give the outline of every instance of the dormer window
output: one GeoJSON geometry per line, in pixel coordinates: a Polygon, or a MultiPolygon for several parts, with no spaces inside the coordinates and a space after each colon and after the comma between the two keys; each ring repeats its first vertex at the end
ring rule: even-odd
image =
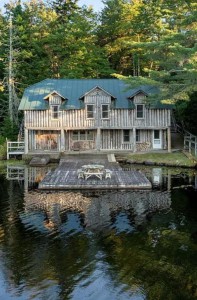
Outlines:
{"type": "Polygon", "coordinates": [[[136,117],[139,119],[143,119],[144,117],[144,104],[136,104],[136,117]]]}
{"type": "Polygon", "coordinates": [[[52,114],[51,115],[52,119],[58,119],[59,117],[59,105],[51,105],[51,110],[52,114]]]}
{"type": "Polygon", "coordinates": [[[101,118],[104,119],[108,119],[109,117],[109,105],[107,104],[102,104],[101,109],[101,118]]]}

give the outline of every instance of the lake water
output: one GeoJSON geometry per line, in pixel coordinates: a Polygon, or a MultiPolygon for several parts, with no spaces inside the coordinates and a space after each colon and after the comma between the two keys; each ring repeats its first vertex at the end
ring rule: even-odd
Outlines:
{"type": "MultiPolygon", "coordinates": [[[[42,179],[48,168],[15,167],[0,169],[0,300],[21,299],[57,300],[62,299],[87,300],[139,300],[143,299],[188,300],[197,299],[197,192],[195,188],[197,184],[197,171],[193,170],[134,167],[142,170],[153,183],[153,189],[149,191],[136,191],[74,192],[38,192],[36,188],[38,182],[42,179]]],[[[130,165],[123,168],[129,169],[130,165]]]]}

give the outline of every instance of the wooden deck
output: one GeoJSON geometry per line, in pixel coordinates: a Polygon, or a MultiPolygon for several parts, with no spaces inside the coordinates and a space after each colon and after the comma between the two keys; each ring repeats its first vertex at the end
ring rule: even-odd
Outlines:
{"type": "Polygon", "coordinates": [[[115,162],[109,162],[106,156],[92,156],[69,156],[60,160],[59,166],[54,170],[50,171],[39,184],[39,189],[50,190],[63,190],[100,189],[98,190],[107,189],[141,189],[139,190],[150,189],[152,187],[150,182],[145,176],[145,175],[138,171],[123,171],[119,164],[115,162]],[[101,164],[105,166],[105,168],[111,170],[112,172],[111,178],[104,178],[101,180],[96,177],[97,176],[92,176],[86,180],[83,178],[78,178],[77,171],[83,165],[92,163],[95,164],[101,164]]]}

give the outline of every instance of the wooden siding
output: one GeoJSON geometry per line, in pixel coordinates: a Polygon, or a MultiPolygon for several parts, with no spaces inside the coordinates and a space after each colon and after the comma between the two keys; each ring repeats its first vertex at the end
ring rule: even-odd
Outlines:
{"type": "Polygon", "coordinates": [[[49,100],[49,104],[52,105],[60,105],[62,102],[62,100],[60,96],[55,94],[51,95],[50,94],[49,100]]]}
{"type": "Polygon", "coordinates": [[[46,131],[41,130],[37,131],[32,130],[28,132],[28,150],[42,150],[59,151],[60,149],[60,131],[50,131],[52,130],[46,131]]]}
{"type": "Polygon", "coordinates": [[[137,104],[144,104],[146,99],[146,96],[142,93],[137,94],[134,98],[134,103],[137,104]]]}
{"type": "Polygon", "coordinates": [[[110,128],[134,128],[132,127],[141,128],[165,128],[169,127],[171,123],[170,116],[170,110],[164,109],[145,109],[145,117],[142,119],[136,119],[136,110],[116,109],[111,109],[109,115],[109,119],[101,119],[101,112],[99,108],[94,119],[86,119],[86,109],[61,111],[60,110],[59,119],[57,120],[52,119],[51,112],[50,110],[38,111],[25,111],[25,128],[54,129],[58,129],[62,128],[65,129],[82,129],[88,128],[92,129],[97,127],[109,129],[110,128]]]}
{"type": "MultiPolygon", "coordinates": [[[[105,150],[121,150],[144,151],[153,148],[153,131],[157,129],[161,131],[161,136],[162,150],[167,147],[167,130],[171,124],[171,111],[168,109],[152,109],[148,108],[144,105],[144,118],[137,118],[136,109],[115,109],[112,104],[113,96],[98,88],[96,88],[84,95],[83,100],[85,109],[72,109],[59,111],[59,119],[53,119],[52,114],[51,105],[60,105],[63,99],[58,95],[50,95],[49,100],[49,109],[37,111],[25,111],[25,128],[26,146],[28,143],[28,149],[26,148],[26,152],[34,150],[47,150],[54,151],[77,150],[88,150],[92,149],[105,150]],[[73,139],[73,130],[78,131],[86,131],[86,137],[82,137],[78,139],[73,139]],[[87,118],[87,112],[86,108],[88,104],[93,105],[93,114],[94,118],[87,118]],[[108,105],[109,110],[105,109],[105,113],[109,113],[109,118],[102,118],[102,104],[108,105]],[[123,137],[124,129],[130,130],[128,142],[124,142],[123,137]],[[94,131],[94,138],[87,138],[88,131],[94,131]],[[136,141],[136,129],[140,130],[140,140],[136,141]]],[[[145,94],[140,93],[134,97],[134,99],[127,101],[134,101],[134,104],[144,104],[145,94]]]]}
{"type": "MultiPolygon", "coordinates": [[[[58,151],[61,149],[62,151],[67,150],[92,150],[97,148],[96,144],[97,134],[94,130],[94,136],[93,140],[79,140],[81,139],[75,140],[73,138],[73,132],[64,130],[60,133],[59,131],[28,130],[28,151],[41,150],[45,150],[58,151]],[[56,143],[56,147],[54,146],[56,143]]],[[[140,135],[140,140],[136,142],[134,135],[133,129],[130,129],[130,134],[129,132],[130,139],[127,143],[123,141],[123,129],[106,130],[102,129],[100,137],[100,146],[101,150],[129,150],[146,151],[152,148],[153,134],[153,130],[143,129],[139,129],[140,135]]],[[[162,142],[162,149],[167,149],[167,130],[162,130],[161,138],[162,142]]]]}

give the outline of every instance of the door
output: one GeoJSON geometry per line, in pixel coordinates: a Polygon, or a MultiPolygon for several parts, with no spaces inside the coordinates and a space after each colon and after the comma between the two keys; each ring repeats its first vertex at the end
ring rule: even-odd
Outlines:
{"type": "Polygon", "coordinates": [[[161,149],[162,147],[161,132],[160,130],[154,130],[153,133],[153,149],[161,149]]]}

